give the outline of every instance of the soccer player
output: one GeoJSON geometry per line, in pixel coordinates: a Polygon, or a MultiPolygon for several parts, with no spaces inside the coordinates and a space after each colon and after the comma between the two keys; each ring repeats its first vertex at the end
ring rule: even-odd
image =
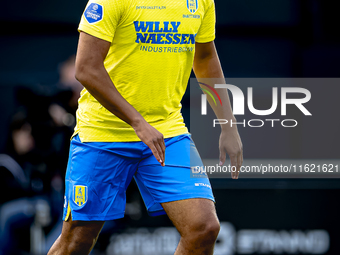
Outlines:
{"type": "MultiPolygon", "coordinates": [[[[214,199],[208,178],[190,178],[190,161],[201,162],[194,144],[183,121],[180,102],[185,91],[192,67],[197,78],[218,78],[224,83],[222,69],[214,46],[215,30],[215,8],[213,0],[89,0],[79,26],[80,35],[76,60],[76,78],[86,87],[81,93],[77,115],[77,124],[71,143],[66,179],[63,231],[47,254],[88,254],[94,246],[104,222],[124,217],[125,201],[125,191],[133,177],[136,181],[145,204],[150,215],[154,216],[166,213],[182,236],[174,254],[211,254],[219,231],[219,224],[214,205],[214,199]]],[[[220,157],[220,165],[225,162],[227,152],[230,156],[232,165],[239,169],[243,161],[241,141],[236,127],[228,127],[223,125],[219,141],[220,157]]],[[[224,106],[211,104],[215,113],[219,119],[234,119],[226,90],[219,89],[219,93],[224,106]]],[[[232,173],[232,178],[237,179],[239,171],[232,173]]]]}

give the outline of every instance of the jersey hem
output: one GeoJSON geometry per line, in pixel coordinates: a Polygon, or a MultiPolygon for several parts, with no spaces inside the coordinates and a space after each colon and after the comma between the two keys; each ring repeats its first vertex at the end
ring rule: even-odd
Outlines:
{"type": "MultiPolygon", "coordinates": [[[[97,137],[99,136],[94,137],[90,137],[82,134],[81,130],[76,130],[78,131],[74,132],[71,139],[76,135],[78,134],[81,141],[82,142],[137,142],[142,141],[136,136],[124,136],[124,138],[122,138],[115,136],[107,136],[97,137]]],[[[187,130],[181,130],[174,132],[163,134],[164,138],[169,138],[181,135],[188,134],[190,134],[189,133],[186,127],[185,129],[187,130]]]]}

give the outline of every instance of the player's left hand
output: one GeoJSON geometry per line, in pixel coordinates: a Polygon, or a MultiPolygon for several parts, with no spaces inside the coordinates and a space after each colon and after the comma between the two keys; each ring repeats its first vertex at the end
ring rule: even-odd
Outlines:
{"type": "Polygon", "coordinates": [[[237,129],[236,127],[232,127],[225,130],[222,130],[219,141],[220,161],[220,165],[224,165],[226,158],[226,156],[227,152],[230,158],[232,168],[234,171],[231,172],[231,177],[234,179],[238,179],[239,174],[243,161],[243,149],[242,142],[237,129]]]}

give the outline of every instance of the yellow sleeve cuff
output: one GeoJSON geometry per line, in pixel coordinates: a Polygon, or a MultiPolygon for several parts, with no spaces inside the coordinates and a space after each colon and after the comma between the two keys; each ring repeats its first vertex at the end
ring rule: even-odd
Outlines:
{"type": "Polygon", "coordinates": [[[207,37],[201,37],[197,38],[196,36],[195,42],[200,43],[206,43],[211,42],[215,40],[215,35],[207,37]]]}
{"type": "Polygon", "coordinates": [[[78,28],[79,33],[81,31],[82,31],[93,36],[106,41],[111,42],[112,42],[113,38],[113,36],[107,35],[100,32],[96,30],[92,27],[86,26],[88,25],[80,24],[78,28]]]}

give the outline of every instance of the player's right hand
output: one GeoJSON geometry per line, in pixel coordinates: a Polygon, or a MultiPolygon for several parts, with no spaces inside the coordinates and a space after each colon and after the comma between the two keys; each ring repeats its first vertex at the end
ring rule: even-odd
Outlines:
{"type": "Polygon", "coordinates": [[[159,163],[163,166],[165,166],[165,152],[166,146],[165,146],[163,134],[161,133],[144,120],[133,127],[137,135],[141,140],[143,142],[150,148],[153,154],[159,163]]]}

